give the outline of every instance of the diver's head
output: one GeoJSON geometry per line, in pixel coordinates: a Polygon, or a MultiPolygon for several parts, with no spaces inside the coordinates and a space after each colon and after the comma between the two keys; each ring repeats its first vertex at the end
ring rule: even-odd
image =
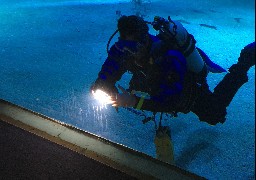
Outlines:
{"type": "Polygon", "coordinates": [[[126,40],[131,40],[141,42],[145,41],[146,37],[147,39],[149,29],[146,22],[140,17],[135,15],[132,15],[128,16],[122,16],[118,21],[118,29],[120,34],[120,38],[126,40]]]}
{"type": "Polygon", "coordinates": [[[149,28],[146,21],[145,21],[140,17],[135,15],[132,15],[128,16],[122,16],[118,21],[118,29],[120,36],[121,39],[123,40],[136,42],[136,49],[130,49],[131,48],[129,47],[125,47],[129,49],[131,50],[128,52],[133,52],[130,54],[133,59],[134,60],[130,62],[136,62],[134,63],[142,67],[148,60],[148,58],[151,46],[151,39],[150,41],[148,30],[149,32],[149,28]]]}

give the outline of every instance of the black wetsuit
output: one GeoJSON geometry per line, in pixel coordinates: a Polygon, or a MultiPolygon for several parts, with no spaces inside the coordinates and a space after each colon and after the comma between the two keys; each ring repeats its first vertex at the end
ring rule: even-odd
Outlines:
{"type": "MultiPolygon", "coordinates": [[[[137,51],[137,46],[136,42],[125,41],[120,39],[117,43],[111,47],[108,58],[104,63],[96,81],[95,85],[104,89],[110,92],[117,92],[115,84],[127,70],[133,74],[130,84],[130,90],[137,90],[146,92],[150,94],[151,98],[144,101],[141,109],[148,110],[154,112],[180,112],[187,113],[191,111],[199,117],[200,121],[204,121],[210,124],[214,125],[220,122],[225,123],[226,107],[228,106],[238,90],[242,85],[248,81],[247,72],[249,68],[245,68],[243,63],[238,63],[232,66],[230,71],[219,84],[215,87],[214,92],[210,92],[206,79],[206,69],[200,74],[196,74],[188,71],[186,68],[186,59],[176,51],[171,52],[169,51],[159,58],[154,58],[150,60],[151,56],[139,57],[148,59],[143,66],[138,65],[134,59],[133,53],[137,51]]],[[[255,42],[246,48],[252,53],[251,49],[255,49],[255,42]]],[[[248,51],[244,50],[240,57],[245,56],[248,51]]],[[[152,42],[157,41],[153,35],[151,37],[152,42]]],[[[255,50],[253,54],[255,59],[255,50]]]]}

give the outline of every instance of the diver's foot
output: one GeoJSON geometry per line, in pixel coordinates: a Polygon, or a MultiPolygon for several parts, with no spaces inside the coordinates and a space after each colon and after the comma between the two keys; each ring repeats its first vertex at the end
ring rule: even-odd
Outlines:
{"type": "Polygon", "coordinates": [[[251,43],[246,46],[242,50],[238,59],[238,63],[231,66],[229,70],[229,72],[247,72],[251,67],[255,65],[255,42],[254,42],[252,43],[251,43]]]}
{"type": "Polygon", "coordinates": [[[244,47],[245,48],[241,50],[243,51],[241,51],[239,59],[238,58],[239,63],[246,65],[249,68],[255,65],[255,42],[251,43],[244,47]]]}

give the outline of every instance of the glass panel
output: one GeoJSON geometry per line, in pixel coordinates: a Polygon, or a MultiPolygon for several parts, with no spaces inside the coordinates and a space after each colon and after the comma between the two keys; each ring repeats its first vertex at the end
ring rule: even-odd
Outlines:
{"type": "MultiPolygon", "coordinates": [[[[141,123],[144,118],[120,107],[118,114],[111,105],[100,107],[91,96],[89,90],[107,56],[106,47],[109,38],[116,29],[117,25],[117,18],[123,15],[138,14],[148,21],[153,21],[155,15],[167,18],[169,14],[173,20],[180,21],[190,34],[194,36],[197,42],[197,46],[204,50],[213,61],[226,69],[236,62],[243,47],[255,40],[255,5],[253,0],[233,1],[229,0],[223,1],[166,1],[162,0],[156,1],[110,1],[73,1],[50,0],[46,1],[6,1],[1,2],[0,9],[0,40],[1,44],[0,57],[0,98],[1,98],[77,127],[155,157],[157,156],[154,140],[156,131],[155,126],[152,121],[145,124],[141,123]]],[[[226,123],[212,126],[200,121],[196,115],[192,113],[185,114],[179,113],[177,118],[164,117],[161,125],[170,127],[174,151],[175,165],[209,179],[254,179],[255,159],[254,148],[255,136],[255,67],[248,71],[249,81],[242,86],[227,109],[226,123]]],[[[210,73],[207,78],[211,91],[222,80],[226,73],[216,74],[210,73]]],[[[119,83],[127,89],[131,75],[126,73],[119,83]]],[[[150,33],[156,36],[157,32],[150,26],[150,33]]],[[[110,46],[117,40],[118,34],[112,39],[110,46]]],[[[152,115],[151,111],[146,114],[152,115]]],[[[156,119],[160,118],[158,113],[156,119]]]]}

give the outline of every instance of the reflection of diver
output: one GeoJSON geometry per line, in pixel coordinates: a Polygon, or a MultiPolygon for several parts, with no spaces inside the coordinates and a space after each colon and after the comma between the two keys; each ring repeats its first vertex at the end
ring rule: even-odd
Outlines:
{"type": "Polygon", "coordinates": [[[142,18],[135,16],[122,16],[118,21],[118,30],[120,34],[119,40],[113,45],[108,53],[108,57],[104,63],[96,81],[92,86],[90,90],[102,89],[111,94],[117,107],[133,107],[137,109],[146,110],[157,112],[176,113],[178,112],[187,113],[191,111],[197,115],[201,121],[204,121],[212,125],[225,122],[226,109],[240,87],[248,81],[247,72],[255,63],[255,42],[251,43],[242,50],[237,64],[232,65],[229,71],[221,82],[215,87],[214,92],[210,92],[206,79],[208,72],[218,73],[225,72],[225,70],[211,61],[203,51],[195,46],[196,42],[193,37],[179,22],[173,21],[169,18],[168,20],[158,17],[155,18],[152,24],[155,29],[160,31],[156,37],[148,33],[148,28],[147,23],[142,18]],[[133,74],[128,91],[120,87],[123,93],[118,93],[115,84],[127,70],[133,74]],[[136,96],[132,90],[146,92],[151,97],[136,96]]]}

